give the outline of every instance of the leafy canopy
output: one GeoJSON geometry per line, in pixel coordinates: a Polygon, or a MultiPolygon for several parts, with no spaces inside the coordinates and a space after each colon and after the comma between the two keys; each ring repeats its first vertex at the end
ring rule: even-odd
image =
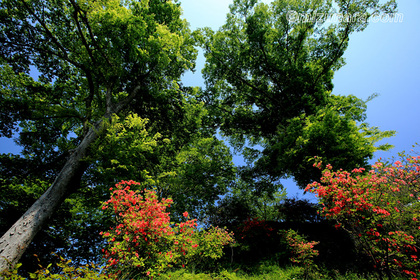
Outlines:
{"type": "Polygon", "coordinates": [[[368,21],[353,21],[328,24],[325,17],[318,21],[304,20],[290,20],[291,13],[302,15],[314,13],[332,14],[336,6],[341,14],[351,14],[360,13],[366,19],[378,12],[391,12],[395,10],[395,4],[393,0],[381,5],[376,1],[312,1],[277,0],[267,4],[252,0],[236,0],[231,6],[226,23],[216,32],[209,29],[201,30],[201,42],[205,51],[206,65],[203,72],[206,80],[206,90],[202,98],[210,107],[224,135],[228,136],[232,145],[241,151],[246,145],[251,146],[245,155],[251,163],[251,168],[255,174],[268,174],[274,178],[293,176],[300,186],[304,186],[321,175],[311,171],[312,165],[307,160],[314,156],[318,156],[340,168],[351,167],[358,165],[365,166],[375,150],[390,148],[386,146],[375,147],[374,143],[383,138],[391,136],[394,132],[383,132],[365,123],[366,102],[353,96],[339,96],[331,94],[333,87],[332,81],[334,72],[344,64],[343,54],[347,47],[350,34],[365,29],[368,21]],[[251,148],[258,144],[262,149],[251,148]]]}

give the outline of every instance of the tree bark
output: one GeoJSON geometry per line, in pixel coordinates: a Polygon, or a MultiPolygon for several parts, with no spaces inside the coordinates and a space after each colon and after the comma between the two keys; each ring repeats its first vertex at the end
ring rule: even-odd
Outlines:
{"type": "Polygon", "coordinates": [[[77,188],[76,184],[81,175],[84,173],[88,166],[83,160],[87,153],[88,149],[91,145],[99,136],[99,131],[103,128],[104,122],[101,120],[91,127],[79,146],[74,151],[71,155],[55,180],[47,190],[0,239],[0,272],[14,267],[17,263],[35,236],[46,223],[55,211],[73,190],[77,188]]]}

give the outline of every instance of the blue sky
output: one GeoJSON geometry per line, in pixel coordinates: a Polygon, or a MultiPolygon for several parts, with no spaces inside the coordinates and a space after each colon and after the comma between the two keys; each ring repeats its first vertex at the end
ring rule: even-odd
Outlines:
{"type": "MultiPolygon", "coordinates": [[[[420,108],[419,104],[420,98],[419,76],[420,72],[420,13],[420,0],[404,0],[399,2],[398,12],[403,14],[403,19],[401,23],[371,23],[365,31],[352,35],[348,49],[345,54],[346,65],[336,72],[334,80],[334,93],[343,95],[352,94],[360,98],[365,99],[375,92],[381,95],[368,104],[367,121],[370,125],[377,126],[383,130],[396,130],[398,135],[385,141],[396,147],[389,152],[378,152],[375,157],[389,158],[404,150],[408,152],[416,142],[420,142],[420,108]]],[[[224,23],[229,5],[234,0],[181,0],[185,18],[190,22],[192,30],[201,27],[210,27],[216,30],[224,23]]],[[[190,74],[185,75],[184,80],[185,85],[202,86],[203,82],[200,71],[204,64],[202,53],[197,62],[197,71],[194,75],[190,74]]],[[[0,153],[19,153],[19,148],[15,146],[11,139],[0,138],[0,153]]],[[[290,179],[284,182],[287,189],[289,196],[302,195],[301,191],[296,188],[290,179]]],[[[235,157],[235,162],[241,164],[240,157],[235,157]]],[[[304,197],[312,200],[313,196],[305,195],[304,197]]]]}

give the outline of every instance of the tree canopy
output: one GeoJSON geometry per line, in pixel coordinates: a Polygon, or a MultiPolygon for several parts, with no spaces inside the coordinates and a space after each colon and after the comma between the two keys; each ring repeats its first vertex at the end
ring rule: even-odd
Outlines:
{"type": "Polygon", "coordinates": [[[248,143],[248,148],[244,148],[246,158],[253,163],[252,168],[257,174],[267,174],[275,178],[293,177],[300,186],[304,187],[321,174],[312,170],[312,163],[307,160],[315,156],[321,157],[327,162],[335,163],[339,168],[367,165],[367,161],[377,149],[385,150],[390,147],[386,145],[375,147],[375,143],[382,138],[391,136],[393,132],[382,132],[364,122],[366,118],[366,102],[354,96],[337,96],[332,94],[334,72],[344,64],[343,54],[347,47],[350,34],[366,28],[368,18],[378,12],[392,12],[395,8],[394,0],[381,5],[376,1],[335,1],[335,7],[332,1],[273,1],[270,5],[251,0],[236,0],[231,6],[226,23],[216,32],[209,29],[202,29],[202,43],[206,58],[206,65],[203,72],[206,82],[206,90],[203,98],[216,116],[223,134],[229,138],[232,145],[241,151],[248,143]],[[360,14],[364,20],[351,20],[328,24],[326,16],[315,20],[293,20],[290,15],[311,15],[311,13],[330,15],[336,12],[347,15],[360,14]],[[257,145],[261,146],[262,150],[251,147],[257,145]]]}

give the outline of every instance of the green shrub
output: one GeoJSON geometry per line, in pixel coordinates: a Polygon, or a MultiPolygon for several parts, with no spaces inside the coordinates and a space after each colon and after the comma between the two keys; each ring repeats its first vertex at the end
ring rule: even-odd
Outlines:
{"type": "Polygon", "coordinates": [[[191,273],[185,270],[185,269],[182,269],[165,273],[160,275],[157,279],[180,280],[209,280],[213,279],[210,275],[202,273],[197,274],[191,273]]]}
{"type": "MultiPolygon", "coordinates": [[[[60,260],[57,264],[61,271],[60,273],[52,273],[51,269],[52,267],[52,263],[45,267],[40,266],[40,269],[34,273],[30,273],[30,279],[43,280],[67,280],[71,279],[84,280],[103,280],[112,279],[105,274],[101,273],[100,269],[96,266],[94,264],[76,267],[70,265],[72,260],[67,260],[61,257],[60,256],[60,260]]],[[[0,276],[4,277],[4,279],[13,280],[23,280],[27,279],[18,274],[18,270],[21,266],[21,264],[17,264],[13,270],[0,273],[0,276]]]]}

